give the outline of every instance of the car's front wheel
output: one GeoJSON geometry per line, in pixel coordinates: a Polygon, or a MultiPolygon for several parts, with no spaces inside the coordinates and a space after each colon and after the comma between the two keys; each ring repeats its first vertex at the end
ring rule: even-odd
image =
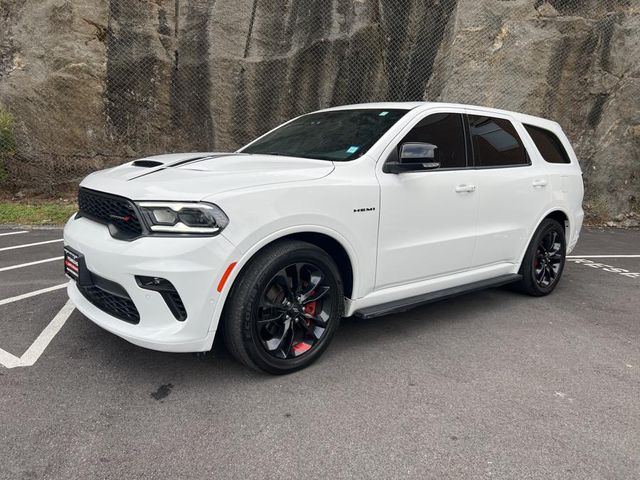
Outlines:
{"type": "Polygon", "coordinates": [[[564,229],[556,220],[547,218],[539,226],[530,242],[519,272],[522,276],[522,280],[517,284],[520,289],[531,296],[543,296],[552,292],[559,282],[565,265],[566,245],[564,229]]]}
{"type": "Polygon", "coordinates": [[[343,313],[343,288],[339,272],[332,258],[324,250],[305,242],[288,240],[279,242],[260,252],[243,270],[234,284],[225,308],[223,332],[227,348],[235,358],[249,367],[275,374],[284,374],[306,367],[318,358],[327,347],[337,329],[343,313]]]}

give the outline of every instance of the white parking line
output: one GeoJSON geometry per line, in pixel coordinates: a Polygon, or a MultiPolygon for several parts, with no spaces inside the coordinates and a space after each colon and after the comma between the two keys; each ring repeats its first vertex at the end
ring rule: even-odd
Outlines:
{"type": "Polygon", "coordinates": [[[71,301],[67,301],[60,311],[56,315],[53,319],[41,333],[33,343],[21,357],[17,357],[10,353],[0,349],[0,365],[9,368],[32,366],[37,361],[51,341],[60,330],[74,310],[74,306],[71,301]]]}
{"type": "Polygon", "coordinates": [[[565,258],[584,258],[588,259],[589,258],[640,258],[640,254],[638,255],[570,255],[565,258]]]}
{"type": "Polygon", "coordinates": [[[62,284],[27,293],[12,297],[6,299],[0,300],[0,306],[4,305],[18,301],[35,296],[57,290],[67,287],[68,282],[63,284],[62,284]]]}
{"type": "Polygon", "coordinates": [[[597,262],[586,258],[568,258],[567,260],[570,262],[597,269],[601,269],[608,272],[613,273],[619,274],[626,277],[634,279],[640,278],[640,272],[633,272],[627,269],[618,267],[615,266],[597,262]]]}
{"type": "Polygon", "coordinates": [[[14,235],[28,233],[28,231],[14,231],[12,232],[0,233],[0,236],[3,236],[14,235]]]}
{"type": "Polygon", "coordinates": [[[62,256],[58,256],[60,257],[56,257],[35,261],[22,264],[9,266],[0,268],[0,272],[2,272],[15,269],[27,267],[44,263],[62,260],[64,257],[62,256]]]}
{"type": "Polygon", "coordinates": [[[7,368],[13,368],[19,365],[20,359],[9,353],[1,349],[0,350],[0,365],[1,365],[7,368]]]}
{"type": "Polygon", "coordinates": [[[57,242],[61,242],[64,240],[62,239],[54,239],[56,240],[51,240],[26,244],[7,247],[0,248],[0,251],[4,251],[23,248],[41,245],[53,243],[57,242]]]}

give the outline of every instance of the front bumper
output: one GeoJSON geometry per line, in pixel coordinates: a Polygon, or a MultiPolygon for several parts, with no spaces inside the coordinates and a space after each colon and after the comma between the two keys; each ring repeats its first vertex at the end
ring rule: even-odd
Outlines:
{"type": "Polygon", "coordinates": [[[99,326],[134,344],[155,350],[171,352],[194,352],[210,350],[217,326],[213,318],[219,296],[216,287],[228,264],[234,247],[222,234],[215,237],[172,238],[168,237],[142,237],[130,242],[113,239],[106,226],[85,218],[71,218],[64,229],[64,243],[83,254],[89,271],[122,286],[136,306],[140,315],[139,324],[130,324],[111,315],[97,307],[81,294],[75,282],[70,282],[68,286],[69,297],[81,313],[99,326]],[[135,275],[165,278],[173,284],[183,301],[187,314],[186,320],[178,321],[158,292],[142,289],[137,285],[135,275]]]}

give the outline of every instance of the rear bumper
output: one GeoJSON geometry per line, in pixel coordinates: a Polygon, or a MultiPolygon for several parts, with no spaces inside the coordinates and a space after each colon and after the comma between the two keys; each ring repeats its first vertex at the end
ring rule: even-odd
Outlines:
{"type": "Polygon", "coordinates": [[[212,321],[219,296],[216,287],[233,252],[233,245],[223,236],[200,238],[143,237],[130,242],[118,240],[111,237],[106,226],[84,218],[69,220],[64,231],[64,243],[84,255],[87,267],[93,273],[118,284],[127,292],[139,312],[140,320],[138,324],[131,324],[117,318],[102,310],[88,300],[72,281],[68,286],[68,295],[79,311],[96,324],[134,344],[155,350],[171,352],[190,352],[205,351],[211,348],[217,326],[212,321]],[[143,289],[139,287],[135,279],[135,275],[165,278],[172,283],[183,301],[187,314],[186,320],[178,321],[158,292],[143,289]]]}
{"type": "Polygon", "coordinates": [[[584,219],[584,212],[581,208],[575,215],[572,222],[570,222],[570,238],[568,239],[566,253],[569,254],[571,253],[577,244],[584,219]]]}

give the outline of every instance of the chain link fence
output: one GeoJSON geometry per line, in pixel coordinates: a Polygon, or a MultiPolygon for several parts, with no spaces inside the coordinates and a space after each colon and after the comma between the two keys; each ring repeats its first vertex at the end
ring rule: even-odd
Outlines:
{"type": "Polygon", "coordinates": [[[639,6],[637,0],[242,0],[238,1],[208,0],[52,0],[32,1],[4,0],[0,4],[0,184],[5,191],[53,194],[73,190],[84,174],[96,169],[152,154],[180,151],[230,151],[293,116],[328,106],[371,101],[407,101],[424,100],[479,104],[521,111],[558,120],[572,138],[581,159],[595,209],[610,212],[636,209],[640,125],[638,96],[639,6]],[[614,142],[620,171],[601,177],[599,161],[611,155],[614,142]]]}

